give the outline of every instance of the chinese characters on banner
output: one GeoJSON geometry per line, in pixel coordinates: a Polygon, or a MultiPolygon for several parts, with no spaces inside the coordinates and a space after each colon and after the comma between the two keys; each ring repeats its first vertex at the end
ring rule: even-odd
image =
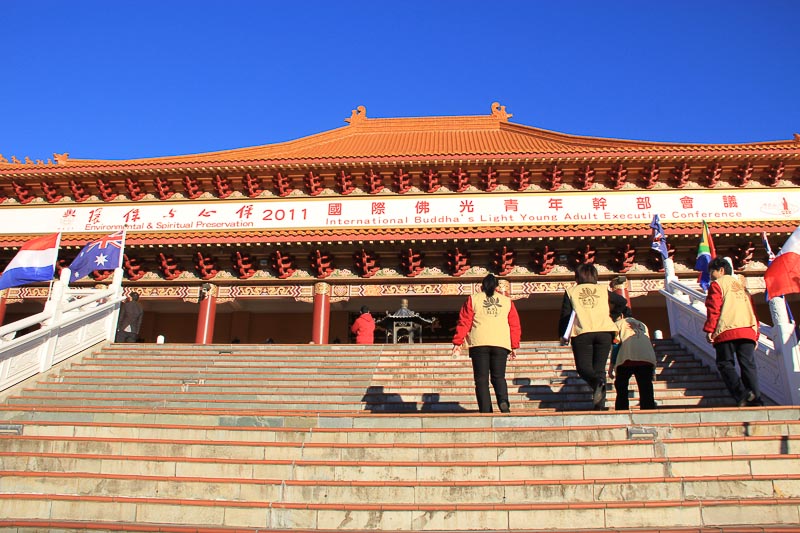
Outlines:
{"type": "Polygon", "coordinates": [[[138,232],[159,231],[260,229],[354,227],[487,226],[498,225],[529,226],[563,224],[649,224],[656,214],[662,223],[683,222],[800,219],[800,191],[784,190],[759,190],[743,192],[738,190],[683,191],[577,192],[565,194],[537,193],[479,194],[376,197],[372,196],[316,198],[267,198],[255,200],[138,204],[134,207],[128,204],[68,207],[33,207],[0,209],[0,227],[18,232],[21,218],[29,233],[44,233],[56,230],[79,232],[106,232],[124,229],[138,232]]]}

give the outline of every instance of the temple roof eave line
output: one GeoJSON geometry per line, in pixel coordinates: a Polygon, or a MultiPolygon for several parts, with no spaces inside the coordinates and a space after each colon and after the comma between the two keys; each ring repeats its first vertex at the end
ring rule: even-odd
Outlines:
{"type": "Polygon", "coordinates": [[[470,153],[427,155],[406,154],[394,156],[372,157],[343,157],[245,160],[160,165],[141,162],[131,166],[105,165],[78,166],[80,159],[62,167],[46,167],[34,168],[17,165],[12,168],[0,169],[0,178],[12,178],[26,176],[57,177],[76,176],[90,176],[112,174],[147,174],[183,172],[243,172],[253,169],[265,171],[294,167],[301,168],[317,168],[334,165],[381,166],[440,164],[454,161],[475,163],[505,161],[509,163],[522,162],[532,164],[553,162],[557,160],[567,160],[577,162],[605,162],[651,160],[701,160],[708,161],[730,158],[740,159],[756,157],[765,159],[800,158],[800,151],[787,149],[766,152],[757,150],[676,152],[669,153],[639,152],[602,152],[580,153],[559,152],[549,153],[470,153]]]}

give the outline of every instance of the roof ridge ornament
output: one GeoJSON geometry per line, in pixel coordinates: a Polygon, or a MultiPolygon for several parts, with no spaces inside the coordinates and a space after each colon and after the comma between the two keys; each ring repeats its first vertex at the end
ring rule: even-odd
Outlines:
{"type": "Polygon", "coordinates": [[[351,125],[354,125],[363,122],[367,119],[366,110],[365,106],[362,105],[351,111],[352,112],[350,117],[345,119],[345,122],[347,122],[351,125]]]}
{"type": "Polygon", "coordinates": [[[800,133],[794,133],[793,136],[793,140],[797,142],[800,142],[800,133]]]}
{"type": "Polygon", "coordinates": [[[499,102],[493,102],[491,105],[492,117],[498,119],[498,120],[507,122],[509,118],[510,118],[514,115],[506,112],[506,106],[501,106],[499,102]]]}
{"type": "Polygon", "coordinates": [[[65,153],[61,154],[54,153],[53,156],[56,162],[56,164],[61,165],[65,165],[67,162],[69,155],[69,153],[65,153]]]}

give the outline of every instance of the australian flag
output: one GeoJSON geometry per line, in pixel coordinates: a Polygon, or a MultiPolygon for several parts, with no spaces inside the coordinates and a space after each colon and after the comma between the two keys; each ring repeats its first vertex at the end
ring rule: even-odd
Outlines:
{"type": "Polygon", "coordinates": [[[81,251],[69,267],[71,274],[71,281],[76,281],[96,270],[112,270],[121,266],[122,255],[122,251],[124,244],[124,235],[122,230],[109,235],[105,236],[96,241],[88,243],[81,251]]]}
{"type": "Polygon", "coordinates": [[[651,248],[656,251],[660,252],[663,259],[668,259],[669,255],[667,245],[666,236],[663,228],[660,222],[659,215],[655,214],[649,227],[653,230],[651,248]]]}

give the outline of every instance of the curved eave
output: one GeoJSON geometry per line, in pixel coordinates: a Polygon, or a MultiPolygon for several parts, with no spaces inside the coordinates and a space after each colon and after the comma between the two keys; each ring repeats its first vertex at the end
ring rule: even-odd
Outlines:
{"type": "Polygon", "coordinates": [[[160,173],[195,172],[243,172],[334,168],[338,166],[351,167],[373,166],[382,167],[431,164],[436,165],[452,163],[475,164],[536,164],[557,162],[570,163],[607,163],[656,160],[695,161],[712,161],[722,159],[732,159],[741,160],[754,157],[765,160],[800,159],[800,150],[796,149],[765,152],[754,150],[720,151],[712,153],[704,152],[659,153],[629,152],[587,153],[578,154],[570,153],[535,154],[529,153],[511,154],[501,153],[477,154],[451,154],[447,155],[386,158],[330,158],[238,161],[223,161],[210,163],[162,165],[102,166],[59,168],[54,167],[0,170],[0,178],[33,177],[86,177],[139,174],[156,175],[160,173]]]}
{"type": "MultiPolygon", "coordinates": [[[[256,230],[191,232],[128,233],[127,244],[133,247],[178,246],[192,247],[205,245],[256,246],[266,244],[311,243],[327,246],[338,246],[343,244],[412,241],[424,243],[459,240],[470,241],[516,241],[554,239],[571,241],[590,238],[618,239],[622,238],[649,237],[652,233],[647,223],[634,224],[560,225],[526,226],[414,228],[383,228],[307,230],[286,229],[271,231],[256,230]]],[[[712,233],[716,235],[755,236],[759,237],[762,232],[791,234],[800,225],[800,220],[772,222],[723,222],[711,224],[712,233]]],[[[702,233],[702,222],[664,225],[668,237],[696,237],[702,233]]],[[[96,238],[96,234],[64,234],[60,246],[68,248],[79,248],[96,238]]],[[[30,239],[31,235],[1,235],[0,248],[17,248],[30,239]]]]}

